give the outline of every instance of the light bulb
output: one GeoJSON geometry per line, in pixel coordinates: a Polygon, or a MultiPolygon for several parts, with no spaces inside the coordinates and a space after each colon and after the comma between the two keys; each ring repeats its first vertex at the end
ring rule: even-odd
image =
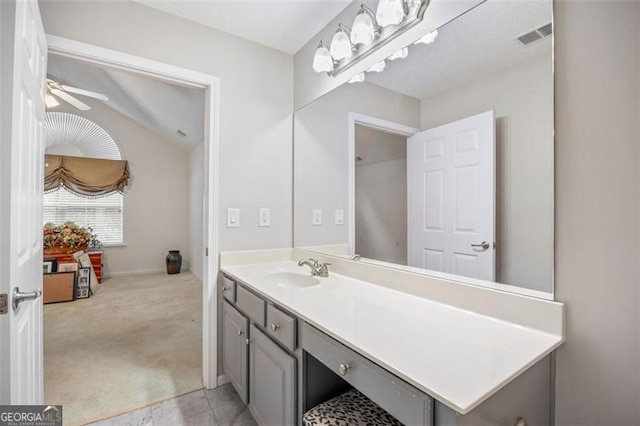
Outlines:
{"type": "Polygon", "coordinates": [[[366,46],[370,45],[373,41],[375,36],[375,31],[373,21],[368,12],[363,7],[354,20],[351,32],[351,36],[350,39],[353,44],[362,44],[366,46]]]}
{"type": "Polygon", "coordinates": [[[408,47],[405,47],[400,50],[396,52],[387,58],[388,60],[392,61],[398,59],[403,59],[407,57],[408,55],[408,47]]]}
{"type": "Polygon", "coordinates": [[[399,25],[405,17],[403,0],[380,0],[377,8],[376,17],[377,22],[380,26],[385,27],[391,25],[399,25]]]}
{"type": "Polygon", "coordinates": [[[349,84],[364,82],[365,78],[365,74],[363,73],[361,73],[356,75],[347,81],[349,82],[347,83],[351,83],[349,84]]]}
{"type": "Polygon", "coordinates": [[[343,59],[347,59],[351,57],[353,53],[352,50],[352,46],[349,37],[345,31],[342,26],[336,31],[333,37],[331,42],[330,49],[330,54],[335,60],[339,61],[343,59]]]}
{"type": "Polygon", "coordinates": [[[55,97],[50,94],[46,94],[45,99],[45,103],[47,107],[47,108],[51,108],[55,107],[59,105],[59,103],[55,98],[55,97]]]}
{"type": "Polygon", "coordinates": [[[313,70],[318,73],[327,72],[332,72],[334,67],[333,60],[328,49],[322,42],[318,47],[315,53],[313,61],[313,70]]]}
{"type": "Polygon", "coordinates": [[[366,72],[375,72],[379,73],[385,70],[386,63],[383,59],[383,61],[377,63],[373,65],[368,69],[367,68],[366,72]]]}
{"type": "Polygon", "coordinates": [[[413,43],[415,44],[429,44],[433,43],[436,39],[438,35],[438,32],[439,31],[435,30],[425,35],[413,43]]]}

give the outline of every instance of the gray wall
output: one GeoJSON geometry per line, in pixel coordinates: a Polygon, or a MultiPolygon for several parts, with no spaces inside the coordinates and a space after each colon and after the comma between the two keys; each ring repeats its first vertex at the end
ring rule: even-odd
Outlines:
{"type": "Polygon", "coordinates": [[[557,351],[556,394],[556,424],[561,425],[637,425],[640,421],[640,355],[638,346],[639,334],[639,251],[640,221],[639,213],[640,69],[640,2],[593,2],[561,1],[555,3],[556,115],[556,299],[567,303],[567,343],[557,351]]]}
{"type": "Polygon", "coordinates": [[[133,2],[103,1],[41,1],[40,5],[45,29],[48,33],[148,58],[218,76],[221,84],[220,115],[220,244],[221,250],[235,250],[286,247],[291,246],[291,170],[293,90],[293,60],[292,56],[133,2]],[[225,228],[225,212],[228,207],[241,208],[241,228],[225,228]],[[260,207],[271,207],[271,228],[258,228],[258,211],[260,207]]]}
{"type": "Polygon", "coordinates": [[[294,246],[300,247],[333,244],[343,244],[348,242],[348,220],[349,216],[348,201],[348,158],[349,112],[354,112],[418,128],[419,121],[419,100],[396,93],[368,83],[345,84],[338,89],[329,93],[297,112],[295,117],[294,182],[294,246]],[[312,226],[312,210],[322,208],[323,222],[322,226],[312,226]],[[345,225],[335,226],[334,215],[335,209],[344,209],[345,225]]]}

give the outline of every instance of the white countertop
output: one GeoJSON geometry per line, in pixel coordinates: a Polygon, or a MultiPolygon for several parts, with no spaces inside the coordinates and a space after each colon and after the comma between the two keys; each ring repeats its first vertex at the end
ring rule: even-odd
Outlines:
{"type": "Polygon", "coordinates": [[[249,285],[252,289],[282,306],[314,326],[461,414],[466,414],[561,344],[563,340],[560,336],[458,308],[335,273],[326,278],[319,278],[321,285],[299,288],[285,287],[263,278],[270,272],[287,272],[307,273],[309,269],[298,267],[294,261],[277,262],[223,267],[222,271],[249,285]]]}

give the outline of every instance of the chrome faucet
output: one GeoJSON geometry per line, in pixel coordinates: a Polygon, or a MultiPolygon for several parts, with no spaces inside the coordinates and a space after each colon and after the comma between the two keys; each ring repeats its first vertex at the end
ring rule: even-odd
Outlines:
{"type": "Polygon", "coordinates": [[[328,277],[328,272],[329,274],[328,267],[332,264],[328,263],[324,263],[320,264],[318,260],[309,258],[310,259],[302,259],[298,262],[298,266],[302,266],[307,265],[311,270],[311,275],[314,276],[324,277],[324,278],[328,277]]]}

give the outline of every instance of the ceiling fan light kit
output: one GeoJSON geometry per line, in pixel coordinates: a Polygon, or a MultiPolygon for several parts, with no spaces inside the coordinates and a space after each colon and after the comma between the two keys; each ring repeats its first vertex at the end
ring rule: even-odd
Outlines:
{"type": "MultiPolygon", "coordinates": [[[[318,73],[326,73],[333,78],[341,73],[422,21],[430,0],[379,0],[375,14],[370,8],[362,4],[353,22],[351,30],[342,24],[339,25],[328,47],[324,40],[320,41],[313,58],[313,70],[318,73]]],[[[437,36],[437,30],[419,39],[416,43],[432,43],[437,36]]],[[[392,55],[387,59],[392,60],[406,57],[409,49],[405,47],[392,55]]],[[[366,72],[380,72],[384,71],[385,61],[372,65],[366,72]]],[[[354,82],[364,81],[364,73],[353,78],[354,82]]]]}
{"type": "Polygon", "coordinates": [[[64,85],[50,78],[47,78],[46,83],[46,87],[47,87],[45,100],[47,108],[53,108],[59,105],[58,98],[68,103],[77,109],[84,111],[92,109],[91,107],[68,93],[72,93],[104,101],[108,101],[109,99],[106,95],[92,91],[75,87],[64,85]]]}

